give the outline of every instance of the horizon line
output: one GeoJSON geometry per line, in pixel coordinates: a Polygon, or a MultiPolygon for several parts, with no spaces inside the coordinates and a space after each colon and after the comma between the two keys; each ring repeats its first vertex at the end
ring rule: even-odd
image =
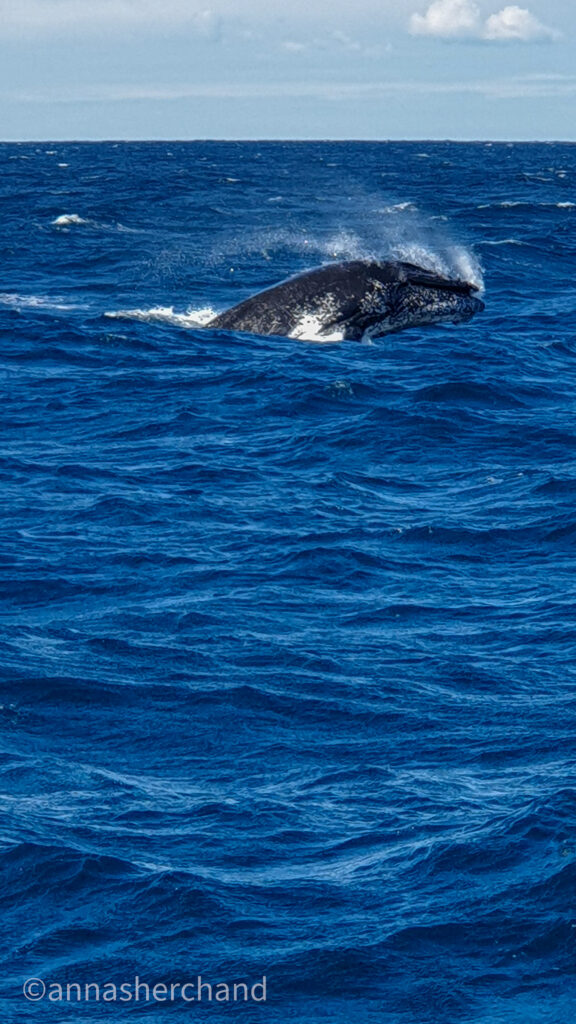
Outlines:
{"type": "Polygon", "coordinates": [[[448,136],[424,137],[349,138],[312,136],[308,137],[286,137],[282,136],[260,137],[196,137],[192,138],[162,137],[123,138],[110,136],[102,137],[27,138],[23,139],[14,138],[0,139],[0,145],[35,145],[48,143],[53,144],[112,144],[121,145],[140,144],[225,143],[248,144],[285,143],[303,144],[310,143],[340,143],[369,144],[414,143],[432,144],[441,143],[464,144],[522,145],[553,144],[571,145],[576,144],[576,138],[457,138],[448,136]]]}

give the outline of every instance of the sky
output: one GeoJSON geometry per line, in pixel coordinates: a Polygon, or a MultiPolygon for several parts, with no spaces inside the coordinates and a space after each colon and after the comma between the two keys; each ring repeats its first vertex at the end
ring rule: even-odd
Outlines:
{"type": "Polygon", "coordinates": [[[0,138],[4,140],[111,139],[411,139],[576,140],[576,4],[568,0],[521,0],[518,4],[499,0],[197,0],[0,0],[0,138]]]}

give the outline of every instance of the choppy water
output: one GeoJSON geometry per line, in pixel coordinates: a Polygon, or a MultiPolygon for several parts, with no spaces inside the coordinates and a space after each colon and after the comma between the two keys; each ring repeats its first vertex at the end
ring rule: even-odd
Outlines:
{"type": "Polygon", "coordinates": [[[576,147],[565,145],[323,143],[1,145],[1,517],[2,792],[0,949],[5,1020],[142,1021],[203,1013],[213,1020],[410,1024],[557,1024],[574,1016],[576,956],[576,633],[576,147]],[[327,345],[202,331],[194,322],[285,276],[331,258],[399,255],[485,283],[486,311],[469,324],[410,331],[367,344],[327,345]],[[21,983],[30,976],[54,984],[183,983],[200,975],[212,984],[267,981],[267,1001],[183,1003],[106,1000],[65,1003],[24,999],[21,983]]]}

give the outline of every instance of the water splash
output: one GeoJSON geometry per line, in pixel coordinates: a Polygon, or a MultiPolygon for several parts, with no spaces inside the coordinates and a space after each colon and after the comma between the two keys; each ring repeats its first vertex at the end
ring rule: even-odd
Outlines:
{"type": "Polygon", "coordinates": [[[380,260],[405,260],[447,276],[466,280],[477,287],[480,291],[484,290],[483,270],[479,259],[472,248],[454,239],[449,223],[421,211],[415,203],[409,200],[383,206],[380,197],[369,196],[362,204],[358,196],[355,206],[348,214],[349,223],[335,225],[333,230],[322,234],[295,228],[268,229],[252,231],[226,245],[226,252],[212,250],[212,262],[234,259],[237,263],[243,258],[259,256],[266,261],[283,263],[287,251],[299,257],[306,265],[299,269],[308,269],[319,263],[335,260],[368,259],[380,260]]]}
{"type": "Polygon", "coordinates": [[[125,319],[156,323],[162,323],[183,328],[192,329],[204,326],[217,315],[217,311],[210,307],[203,307],[196,309],[189,309],[183,312],[176,312],[173,307],[165,307],[157,306],[149,308],[136,308],[105,312],[105,317],[112,319],[125,319]]]}

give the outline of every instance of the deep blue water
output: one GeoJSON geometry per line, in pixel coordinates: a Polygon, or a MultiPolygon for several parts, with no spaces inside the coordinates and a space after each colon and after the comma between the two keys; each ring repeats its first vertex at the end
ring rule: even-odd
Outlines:
{"type": "Polygon", "coordinates": [[[576,1013],[576,146],[401,143],[30,144],[1,146],[1,623],[2,689],[1,972],[4,1021],[167,1021],[174,1018],[340,1024],[558,1024],[576,1013]],[[222,309],[259,288],[334,257],[402,255],[484,279],[486,310],[470,324],[412,330],[369,343],[318,344],[194,329],[198,309],[222,309]],[[32,975],[52,985],[195,982],[199,974],[211,984],[267,981],[266,1002],[75,1002],[26,1001],[21,984],[32,975]]]}

